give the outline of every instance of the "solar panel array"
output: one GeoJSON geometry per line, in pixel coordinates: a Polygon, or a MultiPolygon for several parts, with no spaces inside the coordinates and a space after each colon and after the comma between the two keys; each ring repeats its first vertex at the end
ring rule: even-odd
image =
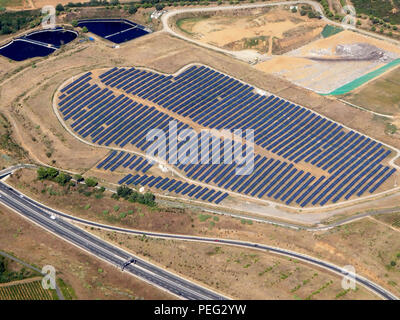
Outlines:
{"type": "Polygon", "coordinates": [[[136,171],[140,172],[145,173],[154,165],[143,157],[138,155],[125,152],[121,151],[122,152],[112,151],[107,157],[96,166],[98,170],[99,169],[114,171],[119,168],[125,168],[136,171]]]}
{"type": "MultiPolygon", "coordinates": [[[[136,174],[128,174],[117,183],[121,184],[146,186],[159,189],[163,191],[174,192],[181,195],[185,195],[193,198],[218,204],[228,196],[228,193],[215,190],[211,188],[203,187],[193,184],[173,179],[136,174]]],[[[146,173],[153,165],[150,161],[138,155],[122,151],[118,152],[114,150],[109,153],[106,158],[99,162],[96,168],[105,170],[114,171],[119,168],[123,169],[124,168],[132,170],[139,173],[146,173]]]]}
{"type": "Polygon", "coordinates": [[[160,189],[163,191],[173,192],[178,195],[184,195],[195,199],[209,202],[218,204],[226,198],[230,194],[221,191],[206,187],[203,187],[195,184],[184,182],[166,177],[165,178],[158,176],[157,177],[153,176],[141,175],[137,174],[135,175],[129,174],[118,182],[119,184],[149,186],[147,187],[160,189]]]}
{"type": "MultiPolygon", "coordinates": [[[[80,77],[61,90],[59,97],[59,111],[78,135],[100,145],[123,147],[130,144],[144,153],[153,142],[146,141],[146,135],[149,129],[162,129],[168,134],[168,124],[174,119],[177,123],[177,131],[190,128],[188,124],[176,119],[189,119],[205,128],[226,129],[253,129],[255,133],[255,144],[275,156],[269,157],[259,154],[255,156],[253,174],[243,176],[234,174],[238,166],[234,163],[209,164],[179,164],[175,167],[191,179],[234,192],[262,199],[278,200],[288,205],[296,204],[302,207],[309,205],[323,205],[356,196],[361,197],[366,191],[375,192],[396,170],[381,163],[392,153],[380,143],[353,131],[349,131],[336,123],[309,110],[273,95],[267,96],[255,93],[254,87],[204,66],[192,66],[176,76],[166,75],[135,68],[112,68],[93,80],[90,72],[80,77]],[[134,101],[136,96],[149,103],[145,105],[134,101]]],[[[177,149],[189,150],[191,146],[185,141],[180,141],[177,149]]],[[[221,155],[226,144],[233,145],[232,140],[224,140],[220,147],[221,155]]],[[[199,143],[198,154],[203,150],[199,143]]]]}

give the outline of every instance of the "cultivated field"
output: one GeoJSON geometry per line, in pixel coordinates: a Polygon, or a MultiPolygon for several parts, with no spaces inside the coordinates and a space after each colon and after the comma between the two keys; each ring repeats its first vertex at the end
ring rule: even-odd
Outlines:
{"type": "Polygon", "coordinates": [[[8,284],[4,286],[0,284],[0,300],[56,300],[57,295],[52,293],[50,290],[43,289],[41,282],[41,280],[33,280],[35,281],[23,282],[25,283],[8,284]]]}
{"type": "Polygon", "coordinates": [[[68,243],[40,228],[11,211],[1,208],[0,213],[0,240],[2,244],[2,250],[13,253],[21,259],[36,265],[51,265],[55,267],[58,277],[63,278],[62,287],[66,287],[63,293],[66,299],[87,299],[92,300],[99,299],[121,299],[125,300],[140,299],[174,299],[174,297],[129,275],[124,274],[111,265],[91,256],[68,243]]]}
{"type": "MultiPolygon", "coordinates": [[[[326,260],[341,266],[352,264],[360,275],[366,276],[399,296],[400,290],[400,254],[400,230],[398,226],[399,213],[378,217],[378,222],[373,218],[367,218],[326,231],[314,232],[286,228],[203,212],[189,207],[166,208],[162,205],[156,210],[124,200],[111,199],[109,194],[105,194],[103,198],[97,199],[94,195],[87,197],[81,193],[70,191],[51,182],[32,181],[35,174],[25,170],[23,175],[15,175],[8,181],[23,192],[52,207],[86,219],[108,224],[142,230],[237,239],[262,243],[303,253],[326,260]],[[396,264],[391,266],[393,260],[396,264]]],[[[159,253],[165,245],[159,248],[160,241],[141,242],[136,240],[140,247],[153,253],[149,259],[157,261],[166,261],[165,266],[172,260],[159,253]],[[158,250],[151,248],[153,243],[158,250]]],[[[293,299],[294,293],[288,292],[305,279],[296,273],[295,283],[282,287],[276,285],[274,293],[293,299]]],[[[398,196],[384,198],[380,203],[381,208],[390,207],[400,200],[398,196]]],[[[246,271],[244,260],[238,267],[236,262],[228,265],[239,269],[241,274],[246,271]]],[[[215,245],[203,246],[203,254],[215,250],[215,245]]],[[[306,298],[312,288],[307,286],[300,297],[306,298]]],[[[345,218],[351,211],[342,210],[337,218],[345,218]]],[[[366,212],[371,206],[367,204],[358,208],[359,212],[366,212]]],[[[186,269],[183,257],[180,266],[176,264],[177,271],[186,269]]],[[[203,272],[205,267],[201,262],[206,259],[200,255],[196,265],[202,265],[203,272]]],[[[273,264],[269,257],[265,262],[266,269],[273,264]]],[[[190,243],[176,243],[177,249],[181,245],[191,247],[190,243]]],[[[274,274],[269,281],[278,280],[280,274],[274,274]]],[[[260,294],[268,294],[269,291],[260,287],[260,294]]],[[[333,298],[337,293],[330,292],[327,297],[333,298]]],[[[259,259],[266,254],[257,252],[259,259]]],[[[312,282],[317,286],[325,282],[312,282]]],[[[255,264],[255,268],[258,269],[261,264],[255,264]]],[[[295,271],[297,264],[291,264],[295,271]]],[[[131,250],[138,253],[135,249],[132,245],[131,250]]],[[[288,266],[286,272],[293,268],[288,266]]],[[[118,237],[112,233],[110,237],[118,237]]],[[[128,243],[128,239],[124,238],[124,242],[128,243]]],[[[223,252],[228,247],[223,246],[223,252]]],[[[264,276],[269,278],[269,272],[264,276]]],[[[253,274],[255,279],[261,279],[253,274]]],[[[222,261],[226,263],[227,258],[222,261]]]]}

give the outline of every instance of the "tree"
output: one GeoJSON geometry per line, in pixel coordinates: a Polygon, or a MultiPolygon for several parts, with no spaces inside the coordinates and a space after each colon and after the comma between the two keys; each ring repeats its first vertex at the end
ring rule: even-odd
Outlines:
{"type": "Polygon", "coordinates": [[[77,27],[78,25],[78,21],[76,20],[72,20],[71,24],[73,27],[77,27]]]}
{"type": "Polygon", "coordinates": [[[68,174],[61,172],[55,179],[56,182],[61,185],[64,186],[73,178],[68,174]]]}
{"type": "Polygon", "coordinates": [[[130,196],[128,200],[128,201],[133,202],[137,202],[139,193],[137,191],[133,191],[130,196]]]}
{"type": "Polygon", "coordinates": [[[43,180],[47,178],[48,174],[47,176],[47,172],[46,168],[42,167],[40,167],[37,171],[37,175],[39,180],[43,180]]]}
{"type": "Polygon", "coordinates": [[[85,180],[85,184],[89,187],[95,187],[98,183],[97,179],[92,177],[90,177],[85,180]]]}
{"type": "Polygon", "coordinates": [[[75,173],[74,178],[77,182],[80,182],[84,180],[85,179],[81,176],[83,175],[77,174],[76,175],[75,173]]]}
{"type": "Polygon", "coordinates": [[[137,10],[136,6],[131,5],[128,9],[128,13],[130,14],[134,14],[138,11],[137,10]]]}
{"type": "Polygon", "coordinates": [[[117,195],[120,197],[122,197],[126,199],[132,194],[132,189],[128,188],[130,187],[124,186],[119,186],[117,189],[117,195]]]}
{"type": "Polygon", "coordinates": [[[115,6],[119,4],[119,0],[111,0],[110,3],[112,6],[115,6]]]}
{"type": "Polygon", "coordinates": [[[6,273],[7,269],[7,262],[4,256],[3,258],[1,255],[0,260],[0,276],[5,273],[6,273]]]}
{"type": "Polygon", "coordinates": [[[154,194],[153,194],[150,192],[146,192],[143,197],[144,197],[144,204],[148,205],[149,206],[155,206],[156,202],[155,204],[155,198],[154,194]]]}
{"type": "Polygon", "coordinates": [[[82,29],[83,34],[84,33],[87,33],[88,31],[87,27],[85,25],[82,29]]]}
{"type": "Polygon", "coordinates": [[[54,179],[59,173],[59,171],[54,168],[48,168],[47,171],[47,175],[48,179],[54,179]]]}
{"type": "Polygon", "coordinates": [[[145,204],[145,199],[143,194],[139,193],[137,195],[137,202],[141,204],[145,204]]]}
{"type": "Polygon", "coordinates": [[[159,3],[155,5],[155,8],[158,12],[159,11],[163,10],[164,6],[164,5],[159,3]]]}
{"type": "Polygon", "coordinates": [[[64,6],[61,4],[57,4],[56,9],[57,11],[61,12],[65,10],[64,6]]]}

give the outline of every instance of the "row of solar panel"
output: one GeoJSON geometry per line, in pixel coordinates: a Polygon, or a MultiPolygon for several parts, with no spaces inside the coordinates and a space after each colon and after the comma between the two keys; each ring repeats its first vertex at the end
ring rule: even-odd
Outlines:
{"type": "MultiPolygon", "coordinates": [[[[293,164],[287,166],[284,162],[276,169],[280,161],[267,160],[266,158],[257,155],[255,159],[255,165],[254,172],[249,176],[242,176],[233,174],[237,167],[234,165],[222,165],[217,164],[211,165],[190,165],[185,168],[186,173],[190,178],[199,180],[208,183],[213,182],[219,186],[237,192],[262,198],[273,186],[274,188],[268,193],[268,197],[272,197],[283,185],[287,180],[282,178],[286,175],[287,178],[292,177],[296,173],[297,169],[293,169],[293,164]],[[289,174],[287,173],[292,169],[289,174]]],[[[285,186],[275,197],[283,201],[287,199],[286,204],[289,204],[297,198],[297,203],[299,203],[316,187],[326,178],[320,177],[317,182],[310,186],[311,182],[315,181],[315,177],[301,171],[299,175],[288,183],[285,186]]],[[[126,167],[132,162],[135,155],[128,160],[129,153],[123,157],[124,152],[118,153],[114,151],[107,158],[98,165],[98,169],[105,165],[104,169],[111,167],[111,172],[121,165],[126,167]]],[[[337,193],[348,182],[355,176],[356,172],[350,175],[344,173],[339,179],[333,180],[337,173],[326,182],[335,182],[330,187],[325,190],[318,199],[320,199],[331,189],[345,176],[347,175],[347,179],[338,187],[332,195],[337,193]]],[[[334,203],[343,196],[363,175],[359,175],[355,180],[334,199],[334,203]]],[[[129,168],[134,169],[138,163],[134,162],[129,168]]],[[[380,177],[378,175],[372,180],[371,184],[380,177]]],[[[380,159],[370,166],[371,170],[380,159]]],[[[144,161],[141,167],[137,167],[138,172],[143,166],[144,161]]],[[[306,205],[308,201],[301,204],[306,205]]],[[[354,166],[358,165],[355,162],[354,166]]]]}
{"type": "Polygon", "coordinates": [[[223,193],[223,192],[189,183],[180,181],[173,179],[143,175],[144,176],[128,174],[117,183],[122,184],[131,185],[129,184],[152,187],[159,189],[163,191],[173,192],[177,194],[186,195],[193,198],[218,204],[225,199],[228,195],[228,193],[223,193]]]}
{"type": "MultiPolygon", "coordinates": [[[[93,113],[88,119],[87,116],[86,111],[82,113],[82,110],[77,114],[85,115],[85,117],[81,116],[80,121],[84,120],[83,124],[79,125],[76,130],[80,129],[85,123],[88,126],[78,132],[86,137],[89,133],[93,137],[94,137],[104,130],[103,126],[104,120],[110,119],[106,124],[108,127],[114,120],[117,124],[119,118],[120,122],[122,119],[126,118],[126,113],[119,112],[119,117],[115,116],[119,111],[123,110],[127,111],[130,107],[135,109],[130,109],[131,113],[136,112],[140,107],[142,111],[147,109],[147,113],[145,115],[149,114],[151,108],[145,107],[147,106],[138,105],[134,108],[136,104],[126,97],[121,95],[115,99],[110,103],[106,105],[104,101],[90,112],[93,113]],[[108,113],[104,112],[109,109],[113,113],[108,113]],[[96,118],[95,124],[90,121],[96,118]],[[88,127],[92,128],[87,132],[88,127]],[[102,106],[105,105],[105,107],[102,106]]],[[[191,168],[190,175],[197,173],[194,177],[194,179],[208,179],[210,176],[207,175],[207,173],[211,175],[222,172],[226,174],[231,171],[226,171],[226,167],[221,169],[221,166],[215,167],[210,167],[204,166],[200,169],[197,165],[197,167],[191,168]],[[202,171],[197,172],[197,169],[199,169],[202,171]],[[204,174],[201,176],[199,175],[204,174]],[[202,173],[205,172],[205,174],[202,173]]],[[[159,119],[160,120],[168,118],[166,115],[155,110],[154,109],[151,118],[147,118],[147,126],[140,120],[139,127],[148,129],[148,126],[154,124],[154,120],[153,122],[152,119],[159,119]]],[[[357,160],[360,155],[355,155],[355,151],[347,154],[345,158],[341,160],[342,162],[348,159],[347,163],[352,164],[356,158],[357,160]]],[[[150,143],[144,144],[145,141],[143,132],[141,137],[135,139],[142,147],[142,150],[145,150],[150,143]],[[139,138],[143,139],[139,142],[139,138]]],[[[114,134],[124,127],[128,128],[132,128],[126,123],[125,124],[118,126],[116,130],[114,130],[114,134]]],[[[368,146],[363,149],[365,152],[372,147],[376,142],[372,141],[368,146]]],[[[126,136],[135,130],[130,130],[124,134],[122,139],[119,137],[119,142],[123,140],[126,136]]],[[[369,139],[364,139],[364,137],[359,137],[359,141],[365,140],[362,145],[365,145],[369,139]]],[[[310,188],[315,188],[316,184],[310,186],[307,190],[306,187],[302,186],[303,190],[306,189],[306,192],[308,192],[310,188]]],[[[342,166],[337,173],[340,173],[347,166],[342,166]]],[[[110,92],[104,92],[108,89],[103,89],[104,96],[105,98],[107,93],[110,94],[110,92]]],[[[373,150],[376,151],[380,146],[378,143],[373,150]]],[[[92,107],[90,103],[86,105],[87,109],[92,107]]],[[[72,124],[73,127],[78,125],[79,121],[72,124]]],[[[109,101],[115,97],[113,96],[106,100],[109,101]]],[[[70,112],[77,112],[79,109],[79,105],[76,110],[70,112]]],[[[183,126],[188,127],[180,122],[180,126],[183,127],[183,126]]],[[[341,163],[340,161],[336,164],[337,168],[341,163]]],[[[181,165],[179,169],[185,169],[185,167],[181,165]]],[[[361,143],[359,147],[356,151],[361,150],[361,143]]],[[[353,135],[353,132],[348,133],[349,136],[353,135]]],[[[108,75],[103,75],[104,80],[108,75]]],[[[69,116],[72,113],[68,113],[65,117],[69,116]]],[[[130,137],[135,137],[134,132],[130,137]]],[[[308,185],[313,181],[307,181],[308,185]]],[[[129,140],[128,139],[124,141],[126,144],[129,140]]],[[[263,196],[266,193],[260,192],[263,196]]],[[[166,126],[168,121],[163,124],[166,126]]],[[[87,95],[89,97],[90,95],[90,91],[87,95]]],[[[83,104],[81,104],[81,109],[86,109],[82,108],[83,104]]],[[[120,132],[125,133],[122,129],[120,132]]],[[[99,93],[96,93],[96,98],[99,93]]],[[[362,179],[362,176],[357,178],[362,179]]],[[[101,98],[97,99],[101,101],[101,98]]],[[[144,119],[141,116],[140,119],[144,119]]],[[[169,121],[173,119],[169,118],[169,121]]],[[[229,188],[229,185],[225,186],[229,188]]],[[[299,199],[302,197],[305,198],[302,195],[299,199]]],[[[133,118],[136,119],[138,116],[133,118]]],[[[361,164],[360,160],[358,163],[361,164]]],[[[93,100],[93,98],[88,98],[93,100]]],[[[111,140],[109,143],[113,142],[111,140]]]]}
{"type": "Polygon", "coordinates": [[[146,173],[154,165],[150,161],[140,156],[122,151],[118,153],[118,152],[114,150],[102,161],[97,165],[97,170],[102,168],[105,170],[115,171],[117,169],[121,166],[126,169],[129,165],[129,169],[144,173],[146,173]]]}
{"type": "MultiPolygon", "coordinates": [[[[115,69],[102,80],[107,85],[121,87],[127,92],[141,96],[147,94],[146,98],[184,116],[188,116],[203,125],[219,129],[224,128],[251,128],[259,132],[255,139],[256,143],[296,163],[305,159],[307,163],[319,154],[318,167],[324,166],[324,170],[331,166],[330,173],[342,165],[349,165],[341,157],[354,155],[347,153],[353,148],[357,148],[357,144],[363,140],[365,143],[372,142],[369,138],[365,138],[354,132],[342,139],[340,144],[334,142],[344,134],[342,127],[305,109],[273,96],[267,97],[252,93],[253,89],[247,85],[203,66],[199,67],[193,66],[173,79],[148,71],[141,71],[137,69],[115,69]],[[349,145],[357,136],[359,138],[355,144],[349,145]],[[221,92],[225,98],[218,101],[217,96],[222,97],[221,92]],[[339,155],[334,151],[342,150],[339,155]],[[304,119],[302,123],[294,125],[304,119]],[[345,141],[353,135],[355,137],[345,141]],[[284,135],[287,130],[291,131],[284,135]],[[326,152],[320,153],[328,148],[326,152]]],[[[367,151],[363,149],[356,155],[360,157],[367,151]]]]}

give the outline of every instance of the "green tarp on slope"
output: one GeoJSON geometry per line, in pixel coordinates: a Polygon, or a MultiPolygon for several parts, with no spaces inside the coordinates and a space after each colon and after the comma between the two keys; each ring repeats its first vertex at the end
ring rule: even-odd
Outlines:
{"type": "Polygon", "coordinates": [[[327,94],[321,94],[324,95],[340,95],[345,94],[351,91],[365,83],[369,81],[382,74],[391,68],[396,67],[394,66],[400,65],[400,59],[396,59],[389,63],[388,63],[380,68],[379,68],[356,79],[342,86],[327,94]]]}

